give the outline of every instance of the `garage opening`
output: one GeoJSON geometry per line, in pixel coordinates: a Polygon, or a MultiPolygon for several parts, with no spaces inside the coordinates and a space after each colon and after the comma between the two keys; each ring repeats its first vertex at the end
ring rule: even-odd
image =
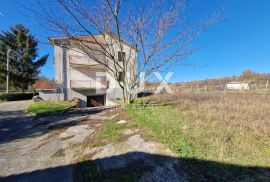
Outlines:
{"type": "Polygon", "coordinates": [[[105,104],[105,95],[97,95],[95,96],[87,96],[87,107],[95,107],[104,106],[105,104]]]}

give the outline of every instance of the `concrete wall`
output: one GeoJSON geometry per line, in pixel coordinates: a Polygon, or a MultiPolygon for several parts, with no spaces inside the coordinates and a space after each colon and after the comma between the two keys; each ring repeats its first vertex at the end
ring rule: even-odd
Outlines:
{"type": "Polygon", "coordinates": [[[39,92],[39,96],[45,101],[60,101],[64,100],[64,94],[58,91],[50,90],[40,90],[39,92]]]}
{"type": "MultiPolygon", "coordinates": [[[[124,42],[123,41],[122,47],[122,51],[125,52],[126,56],[126,60],[128,61],[127,68],[127,75],[124,75],[128,78],[125,80],[130,81],[130,78],[135,74],[137,65],[136,62],[136,54],[137,56],[136,50],[135,48],[131,46],[124,42]]],[[[116,57],[118,61],[118,52],[121,51],[121,48],[118,43],[116,39],[111,37],[112,36],[107,35],[105,39],[105,42],[106,40],[107,44],[111,44],[112,46],[107,48],[108,50],[109,51],[114,53],[115,54],[114,57],[116,57]]],[[[112,69],[115,69],[113,60],[107,58],[107,61],[109,65],[112,69]]],[[[123,65],[123,63],[121,62],[117,62],[121,65],[123,65]]]]}
{"type": "MultiPolygon", "coordinates": [[[[114,56],[118,61],[118,52],[123,51],[121,52],[125,52],[126,56],[126,59],[128,62],[126,71],[125,80],[130,83],[127,83],[129,86],[131,82],[131,78],[135,75],[137,69],[136,58],[137,53],[135,47],[132,46],[125,42],[123,42],[122,47],[122,51],[121,48],[118,42],[117,43],[118,40],[114,38],[109,35],[108,34],[105,38],[106,43],[113,46],[107,48],[108,50],[109,51],[114,53],[115,54],[114,56]]],[[[116,86],[113,87],[116,89],[109,94],[108,95],[113,98],[116,99],[120,98],[121,100],[123,97],[123,95],[122,90],[117,81],[118,80],[113,79],[112,84],[116,86]]],[[[106,57],[108,58],[106,58],[109,65],[113,70],[117,69],[121,70],[116,66],[116,68],[115,68],[113,60],[106,57]]],[[[123,62],[118,62],[119,64],[123,66],[123,62]]]]}
{"type": "Polygon", "coordinates": [[[62,80],[63,66],[62,67],[63,60],[63,56],[62,58],[63,54],[62,49],[60,46],[56,45],[53,46],[54,50],[54,73],[55,71],[54,79],[57,85],[58,84],[62,84],[62,80]]]}
{"type": "MultiPolygon", "coordinates": [[[[69,98],[70,99],[75,98],[73,97],[79,98],[80,101],[79,104],[80,107],[86,107],[87,105],[87,96],[104,95],[105,97],[105,102],[106,106],[114,105],[114,104],[112,100],[114,100],[114,98],[110,96],[110,93],[107,93],[106,90],[98,92],[98,93],[94,90],[77,90],[69,89],[67,90],[69,98]]],[[[119,92],[120,91],[116,91],[117,95],[119,92]]]]}
{"type": "MultiPolygon", "coordinates": [[[[80,50],[76,50],[76,48],[68,49],[63,48],[57,45],[54,45],[54,57],[55,75],[55,79],[56,83],[63,86],[64,97],[62,98],[65,100],[69,100],[75,97],[80,98],[80,107],[85,107],[87,100],[87,96],[96,95],[101,95],[106,94],[106,105],[112,104],[111,100],[116,99],[122,99],[123,95],[122,91],[117,81],[110,74],[110,73],[103,69],[96,68],[82,67],[75,67],[70,64],[70,58],[73,59],[77,58],[88,59],[86,55],[82,54],[80,50]],[[97,79],[97,77],[102,76],[106,75],[107,78],[109,78],[109,88],[106,90],[84,90],[72,89],[70,84],[71,80],[86,80],[93,81],[97,79]]],[[[129,58],[134,61],[136,54],[136,50],[124,43],[123,50],[126,54],[126,58],[129,58]]],[[[128,70],[129,74],[126,75],[128,79],[132,76],[129,75],[134,74],[135,66],[137,65],[133,62],[128,65],[128,70]]],[[[112,69],[113,64],[112,60],[107,59],[103,54],[103,56],[97,55],[98,59],[104,59],[105,62],[107,62],[112,69]]],[[[109,49],[113,49],[117,57],[118,55],[118,51],[122,50],[116,44],[112,44],[114,45],[109,49]]],[[[108,41],[115,41],[107,37],[108,41]]]]}

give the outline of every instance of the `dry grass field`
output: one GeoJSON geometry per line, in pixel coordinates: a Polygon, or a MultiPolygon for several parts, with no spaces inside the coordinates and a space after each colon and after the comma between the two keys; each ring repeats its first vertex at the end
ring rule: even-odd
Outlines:
{"type": "Polygon", "coordinates": [[[164,94],[154,95],[138,99],[134,105],[127,110],[137,123],[148,130],[149,135],[167,144],[169,148],[178,153],[181,158],[186,159],[197,159],[192,162],[184,162],[184,167],[188,174],[191,180],[200,181],[203,179],[214,181],[218,180],[233,181],[270,181],[270,94],[251,93],[247,92],[243,93],[237,92],[225,93],[205,93],[179,92],[175,94],[164,94]],[[249,168],[252,166],[256,168],[249,168]],[[255,167],[262,167],[260,169],[255,167]]]}

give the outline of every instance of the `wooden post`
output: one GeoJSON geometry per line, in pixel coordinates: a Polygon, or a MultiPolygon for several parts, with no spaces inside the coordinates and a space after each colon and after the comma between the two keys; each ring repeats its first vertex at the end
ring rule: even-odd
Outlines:
{"type": "Polygon", "coordinates": [[[256,82],[255,85],[256,89],[258,92],[258,88],[256,82]]]}
{"type": "Polygon", "coordinates": [[[266,89],[264,93],[264,98],[265,96],[266,95],[269,82],[269,80],[267,80],[266,83],[265,87],[266,89]]]}

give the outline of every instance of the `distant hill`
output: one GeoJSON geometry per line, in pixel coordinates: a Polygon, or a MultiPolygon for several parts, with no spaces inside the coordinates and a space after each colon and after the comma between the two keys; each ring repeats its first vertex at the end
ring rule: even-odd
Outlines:
{"type": "MultiPolygon", "coordinates": [[[[250,82],[250,88],[253,89],[261,89],[270,88],[270,73],[266,74],[262,73],[257,73],[250,70],[246,70],[239,76],[235,76],[219,78],[212,79],[198,80],[186,82],[178,82],[174,84],[170,83],[169,84],[171,89],[176,90],[174,89],[179,90],[180,88],[184,89],[195,90],[209,91],[210,90],[215,91],[219,90],[223,90],[226,83],[231,82],[250,82]]],[[[145,89],[144,87],[145,92],[154,92],[156,89],[160,84],[159,82],[147,82],[145,85],[145,89]]]]}
{"type": "Polygon", "coordinates": [[[229,82],[235,81],[244,82],[248,81],[253,83],[254,84],[263,84],[267,82],[267,80],[270,81],[270,73],[266,74],[261,73],[257,73],[250,70],[246,70],[239,76],[235,76],[219,78],[211,79],[201,80],[186,82],[182,82],[176,83],[176,85],[189,86],[199,86],[199,87],[207,85],[208,86],[216,86],[223,85],[229,82]]]}

